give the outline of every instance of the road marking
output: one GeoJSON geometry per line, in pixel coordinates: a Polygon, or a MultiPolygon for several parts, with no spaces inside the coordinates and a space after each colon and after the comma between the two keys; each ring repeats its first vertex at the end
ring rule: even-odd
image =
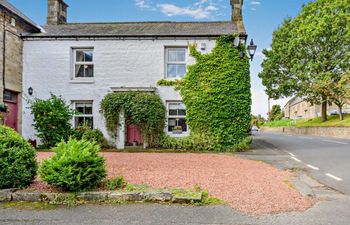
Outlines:
{"type": "Polygon", "coordinates": [[[307,168],[308,167],[315,170],[319,170],[319,168],[311,165],[309,164],[307,164],[307,168]]]}
{"type": "Polygon", "coordinates": [[[298,138],[310,140],[313,140],[313,138],[309,137],[303,137],[299,136],[298,138]]]}
{"type": "Polygon", "coordinates": [[[348,145],[348,143],[335,141],[327,140],[321,140],[325,142],[337,144],[348,145]]]}
{"type": "Polygon", "coordinates": [[[288,152],[290,156],[294,157],[296,156],[292,153],[288,152]]]}
{"type": "Polygon", "coordinates": [[[301,162],[301,160],[295,157],[290,157],[293,159],[298,162],[301,162]]]}
{"type": "Polygon", "coordinates": [[[326,173],[325,175],[338,181],[342,181],[343,179],[335,176],[329,173],[326,173]]]}

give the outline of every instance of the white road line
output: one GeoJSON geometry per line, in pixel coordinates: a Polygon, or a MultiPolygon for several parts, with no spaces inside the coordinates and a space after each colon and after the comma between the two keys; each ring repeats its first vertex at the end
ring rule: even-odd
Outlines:
{"type": "Polygon", "coordinates": [[[337,144],[348,145],[348,143],[335,141],[327,140],[321,140],[324,142],[332,143],[337,144]]]}
{"type": "Polygon", "coordinates": [[[299,136],[298,138],[310,140],[313,140],[313,138],[309,137],[303,137],[299,136]]]}
{"type": "Polygon", "coordinates": [[[288,152],[290,156],[294,157],[296,156],[292,153],[288,152]]]}
{"type": "Polygon", "coordinates": [[[343,179],[335,176],[329,173],[324,174],[329,177],[338,181],[342,181],[343,179]]]}
{"type": "Polygon", "coordinates": [[[301,160],[295,157],[290,157],[293,159],[298,162],[301,162],[301,160]]]}
{"type": "Polygon", "coordinates": [[[307,164],[307,168],[308,167],[315,170],[319,170],[319,168],[311,165],[309,164],[307,164]]]}

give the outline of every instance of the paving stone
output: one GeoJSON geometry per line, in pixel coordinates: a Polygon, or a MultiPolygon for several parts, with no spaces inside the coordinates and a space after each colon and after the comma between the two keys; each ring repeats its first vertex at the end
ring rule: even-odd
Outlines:
{"type": "Polygon", "coordinates": [[[12,200],[15,201],[21,201],[34,202],[38,202],[42,201],[41,194],[42,193],[36,192],[14,192],[16,193],[12,193],[12,200]]]}
{"type": "Polygon", "coordinates": [[[15,190],[16,192],[16,189],[3,189],[1,190],[0,191],[0,202],[7,202],[12,200],[12,194],[15,190]]]}

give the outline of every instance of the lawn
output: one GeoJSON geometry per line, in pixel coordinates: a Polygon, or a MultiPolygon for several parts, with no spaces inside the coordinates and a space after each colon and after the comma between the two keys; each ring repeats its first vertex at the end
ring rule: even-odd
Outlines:
{"type": "Polygon", "coordinates": [[[345,115],[345,118],[342,122],[337,115],[331,115],[333,116],[328,116],[328,121],[324,122],[322,122],[322,118],[317,118],[308,120],[304,119],[292,120],[283,120],[268,122],[263,125],[263,126],[268,127],[285,127],[289,126],[304,127],[350,127],[350,115],[345,115]]]}
{"type": "MultiPolygon", "coordinates": [[[[233,208],[245,213],[262,214],[295,211],[303,211],[310,207],[312,203],[310,199],[302,197],[298,191],[286,184],[293,180],[293,176],[290,172],[284,171],[280,171],[269,165],[261,162],[246,160],[235,156],[218,154],[168,153],[121,153],[103,152],[102,154],[105,158],[109,177],[115,177],[121,175],[125,178],[128,183],[147,185],[154,188],[179,188],[190,189],[197,186],[207,190],[211,196],[224,200],[227,203],[233,208]]],[[[37,157],[39,162],[53,154],[51,153],[38,152],[37,157]]]]}

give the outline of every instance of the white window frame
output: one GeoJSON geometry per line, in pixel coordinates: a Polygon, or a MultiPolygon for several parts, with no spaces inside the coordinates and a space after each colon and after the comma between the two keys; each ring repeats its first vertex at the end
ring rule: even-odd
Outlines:
{"type": "MultiPolygon", "coordinates": [[[[190,130],[188,125],[186,121],[187,129],[187,131],[179,133],[176,133],[169,131],[169,119],[175,119],[177,118],[182,119],[186,119],[186,115],[182,116],[184,115],[169,115],[170,105],[171,104],[177,104],[184,103],[181,101],[168,101],[166,102],[167,108],[167,120],[166,133],[170,135],[171,136],[176,136],[180,137],[183,136],[187,136],[189,134],[190,130]]],[[[187,114],[187,108],[186,110],[186,114],[187,114]]]]}
{"type": "MultiPolygon", "coordinates": [[[[95,71],[94,60],[95,59],[94,54],[94,48],[92,47],[86,47],[82,48],[76,47],[78,48],[72,48],[72,55],[73,53],[72,59],[73,63],[72,64],[72,78],[76,80],[83,79],[94,79],[95,75],[95,71]],[[76,77],[76,65],[92,65],[93,67],[93,76],[91,77],[85,77],[87,76],[81,77],[76,77]],[[77,57],[77,51],[92,51],[93,55],[92,57],[92,61],[90,62],[77,62],[76,55],[77,57]]],[[[84,72],[85,74],[85,69],[84,72]]]]}
{"type": "Polygon", "coordinates": [[[73,117],[73,127],[77,129],[76,118],[92,118],[92,130],[94,127],[94,105],[92,100],[78,100],[76,101],[72,101],[73,110],[77,110],[76,109],[77,104],[91,104],[92,108],[92,114],[75,114],[73,117]]]}
{"type": "Polygon", "coordinates": [[[166,46],[165,49],[165,78],[168,79],[182,79],[182,77],[168,77],[168,64],[172,64],[181,65],[185,64],[186,68],[186,74],[188,71],[187,67],[188,51],[188,47],[184,46],[166,46]],[[168,61],[169,57],[168,58],[169,53],[170,52],[168,51],[173,49],[181,49],[185,50],[185,60],[181,62],[174,62],[168,61]]]}

